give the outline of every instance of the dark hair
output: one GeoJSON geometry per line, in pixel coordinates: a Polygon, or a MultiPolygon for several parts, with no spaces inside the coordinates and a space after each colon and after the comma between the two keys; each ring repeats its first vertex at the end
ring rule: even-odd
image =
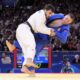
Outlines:
{"type": "Polygon", "coordinates": [[[54,9],[53,5],[49,4],[46,4],[43,9],[47,10],[51,10],[53,13],[55,11],[55,7],[54,9]]]}
{"type": "Polygon", "coordinates": [[[75,18],[74,14],[70,13],[67,15],[71,15],[70,16],[73,20],[74,22],[75,18]]]}

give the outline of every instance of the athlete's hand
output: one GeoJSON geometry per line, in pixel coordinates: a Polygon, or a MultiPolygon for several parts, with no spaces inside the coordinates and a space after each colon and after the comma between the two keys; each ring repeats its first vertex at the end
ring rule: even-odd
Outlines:
{"type": "Polygon", "coordinates": [[[55,29],[51,29],[51,33],[50,36],[52,37],[56,35],[55,31],[53,30],[55,29]]]}

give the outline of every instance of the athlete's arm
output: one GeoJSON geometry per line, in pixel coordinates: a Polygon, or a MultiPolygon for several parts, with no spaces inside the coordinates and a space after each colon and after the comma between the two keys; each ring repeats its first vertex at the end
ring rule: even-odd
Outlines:
{"type": "Polygon", "coordinates": [[[39,33],[46,34],[51,36],[55,36],[55,34],[53,30],[53,29],[47,27],[45,22],[44,18],[39,15],[36,17],[36,25],[35,23],[36,27],[36,28],[39,33]]]}

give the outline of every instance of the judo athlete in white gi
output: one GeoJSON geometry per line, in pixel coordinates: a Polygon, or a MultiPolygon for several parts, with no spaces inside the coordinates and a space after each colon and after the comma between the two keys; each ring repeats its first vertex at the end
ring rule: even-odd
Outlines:
{"type": "Polygon", "coordinates": [[[40,10],[31,15],[27,21],[28,22],[21,23],[23,24],[18,25],[18,27],[16,31],[16,37],[22,49],[24,56],[24,60],[23,65],[21,71],[25,73],[31,74],[35,72],[34,70],[32,71],[31,71],[27,68],[30,67],[38,68],[38,67],[33,61],[35,56],[36,50],[35,51],[36,45],[36,44],[33,33],[39,33],[46,34],[50,36],[54,36],[55,34],[53,30],[54,29],[49,28],[46,26],[46,22],[47,18],[49,18],[53,13],[54,15],[53,11],[54,13],[54,7],[51,5],[49,4],[45,6],[43,10],[40,10]]]}

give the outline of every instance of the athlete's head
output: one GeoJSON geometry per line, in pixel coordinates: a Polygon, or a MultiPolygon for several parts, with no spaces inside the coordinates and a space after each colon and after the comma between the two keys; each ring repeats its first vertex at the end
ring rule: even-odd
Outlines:
{"type": "Polygon", "coordinates": [[[74,20],[75,17],[74,16],[72,13],[68,13],[70,14],[65,15],[63,19],[63,24],[71,24],[74,20]]]}
{"type": "Polygon", "coordinates": [[[78,54],[76,54],[75,57],[75,59],[79,60],[78,59],[80,58],[78,54]]]}
{"type": "Polygon", "coordinates": [[[48,4],[44,6],[44,10],[45,12],[46,18],[48,18],[55,12],[55,8],[52,6],[54,5],[48,4]]]}

